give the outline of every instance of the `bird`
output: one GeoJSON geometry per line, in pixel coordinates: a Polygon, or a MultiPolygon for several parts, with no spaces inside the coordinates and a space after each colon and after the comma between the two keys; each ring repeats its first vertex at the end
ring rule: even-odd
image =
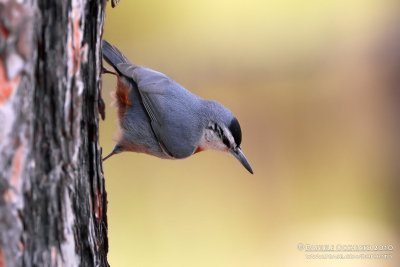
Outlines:
{"type": "Polygon", "coordinates": [[[183,159],[201,151],[212,149],[230,153],[253,175],[252,169],[241,149],[242,135],[240,124],[231,111],[221,104],[212,100],[205,100],[189,91],[164,74],[146,67],[133,64],[114,46],[103,39],[102,44],[102,53],[104,60],[116,71],[113,72],[103,67],[103,73],[110,73],[117,76],[117,84],[115,94],[118,118],[119,132],[115,145],[111,153],[104,157],[103,161],[116,154],[127,151],[149,154],[164,159],[183,159]]]}

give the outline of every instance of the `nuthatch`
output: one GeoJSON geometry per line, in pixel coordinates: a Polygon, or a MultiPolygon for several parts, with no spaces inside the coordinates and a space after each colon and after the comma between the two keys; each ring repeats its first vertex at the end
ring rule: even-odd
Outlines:
{"type": "MultiPolygon", "coordinates": [[[[102,47],[103,58],[116,70],[117,79],[116,98],[120,131],[117,143],[112,152],[103,159],[104,160],[115,154],[125,151],[130,151],[149,154],[160,158],[173,159],[180,159],[188,157],[195,153],[208,149],[212,149],[229,152],[236,157],[249,172],[253,173],[252,169],[240,148],[242,136],[241,130],[238,120],[227,108],[215,101],[204,100],[190,92],[162,73],[140,66],[132,64],[117,48],[110,45],[107,41],[103,40],[102,47]]],[[[105,70],[109,73],[115,73],[105,70]]]]}

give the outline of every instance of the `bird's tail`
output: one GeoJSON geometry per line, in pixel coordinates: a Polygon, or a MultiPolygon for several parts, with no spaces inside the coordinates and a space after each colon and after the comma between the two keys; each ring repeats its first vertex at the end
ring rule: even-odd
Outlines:
{"type": "Polygon", "coordinates": [[[102,43],[102,51],[103,57],[107,63],[111,65],[114,69],[118,71],[117,67],[116,66],[121,63],[129,63],[129,60],[115,47],[110,44],[105,40],[103,40],[102,43]]]}

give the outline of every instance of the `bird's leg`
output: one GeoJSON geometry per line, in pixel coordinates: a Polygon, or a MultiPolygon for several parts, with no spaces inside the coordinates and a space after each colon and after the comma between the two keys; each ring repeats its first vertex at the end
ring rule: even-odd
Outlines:
{"type": "Polygon", "coordinates": [[[109,74],[118,75],[116,73],[109,70],[103,66],[102,67],[102,74],[109,74]]]}
{"type": "Polygon", "coordinates": [[[113,149],[111,153],[110,153],[102,159],[104,161],[113,155],[121,153],[123,150],[122,146],[118,144],[116,144],[113,149]]]}

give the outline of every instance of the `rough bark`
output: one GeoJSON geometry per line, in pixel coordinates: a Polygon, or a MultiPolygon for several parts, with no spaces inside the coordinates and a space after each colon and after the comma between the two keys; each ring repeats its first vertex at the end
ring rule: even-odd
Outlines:
{"type": "Polygon", "coordinates": [[[101,0],[65,0],[61,1],[41,0],[20,1],[14,0],[0,0],[0,266],[108,266],[106,257],[108,249],[106,208],[107,204],[98,134],[101,73],[100,45],[103,26],[105,1],[101,0]]]}

